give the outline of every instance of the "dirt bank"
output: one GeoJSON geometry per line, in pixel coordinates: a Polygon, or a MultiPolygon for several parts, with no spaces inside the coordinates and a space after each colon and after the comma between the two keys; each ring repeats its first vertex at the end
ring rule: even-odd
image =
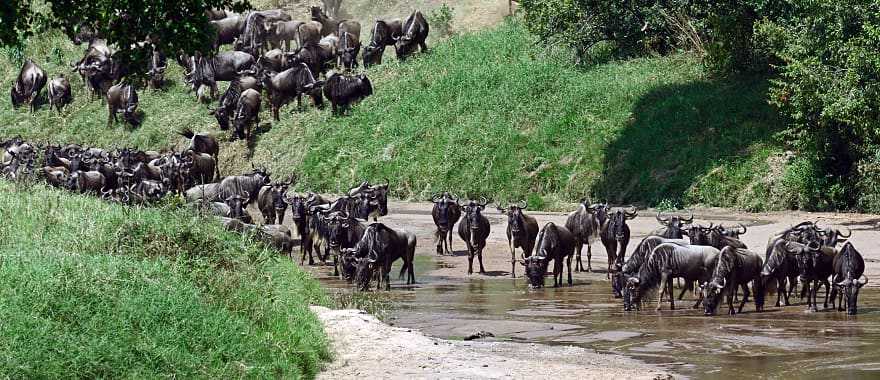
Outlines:
{"type": "Polygon", "coordinates": [[[582,379],[605,379],[612,378],[645,379],[670,378],[671,374],[656,367],[618,355],[600,354],[583,348],[500,342],[466,341],[452,341],[427,337],[416,330],[396,328],[383,323],[374,317],[357,310],[332,310],[321,307],[311,308],[324,324],[327,335],[331,338],[336,357],[317,378],[322,379],[369,378],[433,379],[438,378],[497,379],[541,378],[554,379],[576,377],[582,379]]]}

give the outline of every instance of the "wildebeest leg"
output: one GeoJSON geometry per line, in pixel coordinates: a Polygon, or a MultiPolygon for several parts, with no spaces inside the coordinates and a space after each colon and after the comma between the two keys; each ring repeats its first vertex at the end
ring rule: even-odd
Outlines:
{"type": "MultiPolygon", "coordinates": [[[[382,269],[382,272],[383,278],[385,282],[385,288],[386,292],[391,290],[390,284],[390,280],[391,262],[387,260],[382,269]]],[[[404,261],[404,265],[406,264],[404,261]]]]}
{"type": "Polygon", "coordinates": [[[583,271],[583,266],[581,256],[582,248],[583,244],[582,244],[578,241],[576,241],[576,249],[575,254],[576,252],[575,261],[575,272],[579,272],[583,271]]]}
{"type": "Polygon", "coordinates": [[[450,228],[447,233],[448,239],[448,244],[446,248],[449,255],[453,255],[453,245],[452,247],[453,239],[453,233],[451,227],[450,228]]]}
{"type": "Polygon", "coordinates": [[[670,310],[675,310],[674,299],[673,281],[671,281],[671,274],[667,276],[666,284],[667,288],[667,295],[669,298],[670,306],[670,310]]]}
{"type": "MultiPolygon", "coordinates": [[[[747,283],[742,283],[741,287],[743,291],[743,298],[738,308],[738,313],[742,313],[743,308],[747,301],[750,294],[747,283]]],[[[756,302],[756,306],[757,308],[757,304],[756,302]]]]}
{"type": "Polygon", "coordinates": [[[515,279],[515,269],[516,265],[515,250],[513,243],[511,239],[508,239],[509,247],[511,255],[511,277],[515,279]]]}
{"type": "Polygon", "coordinates": [[[485,274],[485,269],[484,269],[482,257],[483,247],[479,247],[477,250],[477,254],[479,262],[480,270],[479,274],[485,274]]]}
{"type": "MultiPolygon", "coordinates": [[[[606,279],[610,279],[611,268],[616,261],[617,249],[618,245],[616,240],[612,240],[606,247],[607,262],[606,279]]],[[[669,292],[669,296],[672,297],[673,292],[669,292]]]]}
{"type": "Polygon", "coordinates": [[[563,262],[561,257],[554,260],[554,287],[558,287],[562,285],[563,269],[563,262]]]}
{"type": "Polygon", "coordinates": [[[425,42],[421,42],[420,44],[419,42],[420,52],[426,52],[428,49],[425,42]]]}
{"type": "Polygon", "coordinates": [[[338,254],[332,254],[333,258],[334,273],[333,276],[339,276],[341,280],[342,278],[342,277],[338,269],[339,268],[338,261],[338,254]]]}
{"type": "Polygon", "coordinates": [[[443,255],[444,253],[444,247],[446,239],[446,233],[438,229],[436,233],[437,238],[436,251],[437,255],[443,255]]]}
{"type": "Polygon", "coordinates": [[[569,253],[569,255],[567,255],[568,278],[568,284],[569,286],[573,286],[572,269],[571,267],[572,263],[572,257],[569,253]]]}
{"type": "Polygon", "coordinates": [[[788,278],[788,287],[787,291],[785,295],[785,306],[790,306],[790,299],[791,295],[795,288],[797,283],[797,279],[788,278]]]}
{"type": "Polygon", "coordinates": [[[473,272],[473,268],[474,250],[470,242],[468,240],[467,244],[468,254],[469,266],[468,271],[468,275],[472,274],[473,272]]]}
{"type": "MultiPolygon", "coordinates": [[[[837,291],[837,287],[835,286],[831,288],[831,292],[830,299],[832,306],[832,308],[837,308],[838,303],[836,298],[838,294],[837,291]]],[[[838,309],[838,311],[843,311],[839,309],[838,309]]]]}
{"type": "Polygon", "coordinates": [[[824,308],[827,309],[828,307],[830,284],[826,277],[825,279],[821,280],[825,287],[825,293],[824,308]]]}
{"type": "Polygon", "coordinates": [[[592,271],[591,266],[591,245],[588,240],[587,245],[587,260],[588,262],[586,271],[589,272],[591,272],[592,271]]]}
{"type": "Polygon", "coordinates": [[[813,281],[813,286],[809,288],[809,282],[806,283],[808,291],[809,291],[808,296],[808,310],[813,311],[813,312],[818,311],[816,297],[816,295],[820,286],[821,285],[819,281],[813,281]]]}
{"type": "Polygon", "coordinates": [[[662,302],[663,296],[667,289],[666,288],[666,283],[668,280],[668,276],[665,272],[661,272],[660,284],[660,294],[658,294],[658,300],[657,305],[655,310],[659,311],[662,307],[662,302]]]}
{"type": "MultiPolygon", "coordinates": [[[[686,281],[684,286],[682,287],[680,292],[678,296],[678,300],[682,300],[685,293],[691,288],[692,288],[692,282],[688,281],[686,281]]],[[[679,282],[679,286],[681,286],[681,281],[677,281],[679,282]]]]}

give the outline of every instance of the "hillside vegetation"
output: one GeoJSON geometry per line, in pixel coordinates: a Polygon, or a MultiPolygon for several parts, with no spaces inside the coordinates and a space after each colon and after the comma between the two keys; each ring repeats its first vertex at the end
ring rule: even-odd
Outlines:
{"type": "Polygon", "coordinates": [[[146,209],[109,204],[100,200],[36,186],[0,184],[0,287],[0,373],[9,378],[285,378],[314,377],[321,361],[329,359],[327,340],[317,319],[307,305],[329,303],[316,281],[294,265],[276,260],[276,252],[175,207],[146,209]]]}
{"type": "MultiPolygon", "coordinates": [[[[300,174],[300,189],[336,192],[362,179],[391,179],[396,197],[425,199],[436,191],[449,190],[462,194],[503,199],[528,198],[533,207],[544,207],[589,195],[617,202],[682,205],[695,203],[761,209],[797,206],[786,186],[788,160],[772,136],[784,123],[766,102],[767,80],[754,78],[717,80],[710,77],[696,58],[686,55],[615,61],[583,69],[571,66],[568,56],[539,46],[517,21],[511,21],[487,31],[457,36],[432,45],[431,53],[401,64],[390,56],[385,65],[369,70],[376,92],[345,117],[333,117],[328,110],[293,113],[294,105],[282,109],[282,122],[269,125],[266,111],[258,137],[250,142],[223,143],[221,168],[226,175],[246,170],[252,162],[268,165],[276,175],[300,174]]],[[[135,131],[121,125],[106,129],[106,107],[97,100],[89,101],[78,78],[73,78],[78,100],[62,117],[43,109],[32,117],[24,110],[0,109],[0,136],[20,135],[39,141],[76,142],[110,147],[128,145],[146,149],[167,149],[181,142],[173,132],[183,127],[220,134],[211,115],[180,84],[180,69],[173,65],[168,76],[176,82],[163,91],[142,90],[141,107],[146,113],[145,123],[135,131]]],[[[82,53],[58,35],[31,42],[23,54],[42,63],[50,74],[63,71],[82,53]]],[[[8,55],[2,58],[4,83],[10,83],[20,65],[8,55]]]]}

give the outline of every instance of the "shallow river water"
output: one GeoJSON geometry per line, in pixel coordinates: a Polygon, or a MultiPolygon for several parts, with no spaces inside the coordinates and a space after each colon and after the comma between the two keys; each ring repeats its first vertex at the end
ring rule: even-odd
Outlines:
{"type": "MultiPolygon", "coordinates": [[[[390,294],[394,307],[389,311],[387,321],[399,327],[416,328],[431,336],[449,339],[459,339],[479,331],[492,332],[498,340],[579,346],[603,352],[625,355],[656,364],[687,377],[738,378],[880,378],[880,308],[868,306],[880,304],[880,292],[872,288],[862,289],[859,314],[853,317],[834,311],[806,312],[801,304],[783,308],[772,307],[776,296],[767,297],[770,304],[763,313],[755,313],[753,304],[747,304],[743,313],[732,317],[726,315],[704,317],[701,310],[690,309],[693,300],[690,294],[676,304],[677,310],[670,311],[666,302],[662,311],[656,312],[652,303],[638,312],[624,312],[620,301],[611,297],[609,282],[577,280],[574,287],[527,290],[525,279],[491,278],[453,279],[421,275],[416,286],[406,287],[392,280],[393,290],[390,294]]],[[[438,264],[428,257],[418,256],[416,273],[427,273],[438,264]]],[[[343,283],[325,276],[322,280],[329,287],[345,287],[343,283]]],[[[719,312],[726,312],[726,306],[719,306],[719,312]]]]}

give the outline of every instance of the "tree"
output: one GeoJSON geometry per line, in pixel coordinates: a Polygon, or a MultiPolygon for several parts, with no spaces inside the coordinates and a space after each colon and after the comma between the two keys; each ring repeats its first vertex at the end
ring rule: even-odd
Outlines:
{"type": "Polygon", "coordinates": [[[230,9],[241,12],[251,7],[248,0],[24,0],[4,0],[0,6],[0,45],[4,46],[20,44],[25,38],[46,28],[58,28],[72,38],[85,27],[93,28],[115,48],[114,58],[133,75],[143,75],[151,49],[142,43],[148,41],[164,52],[183,52],[209,51],[215,34],[204,11],[211,8],[230,9]],[[143,66],[143,70],[132,69],[143,66]]]}

